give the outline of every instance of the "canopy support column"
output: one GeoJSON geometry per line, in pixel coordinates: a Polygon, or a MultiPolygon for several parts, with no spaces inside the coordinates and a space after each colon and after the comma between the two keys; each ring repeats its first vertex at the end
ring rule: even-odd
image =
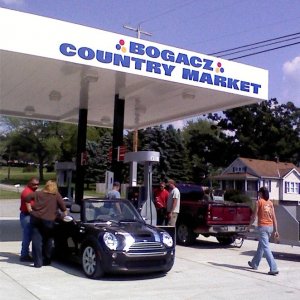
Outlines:
{"type": "Polygon", "coordinates": [[[113,131],[112,152],[112,171],[114,174],[114,180],[117,181],[122,182],[122,177],[123,161],[118,161],[118,147],[123,146],[124,142],[123,140],[124,120],[125,101],[124,99],[120,99],[118,94],[115,95],[114,112],[113,131]]]}
{"type": "Polygon", "coordinates": [[[87,163],[86,143],[88,111],[89,85],[90,82],[96,82],[98,79],[98,74],[86,71],[83,71],[81,80],[80,93],[80,100],[79,98],[80,103],[78,125],[77,142],[76,165],[76,170],[75,193],[75,203],[81,205],[82,200],[84,195],[84,184],[85,170],[87,163]]]}

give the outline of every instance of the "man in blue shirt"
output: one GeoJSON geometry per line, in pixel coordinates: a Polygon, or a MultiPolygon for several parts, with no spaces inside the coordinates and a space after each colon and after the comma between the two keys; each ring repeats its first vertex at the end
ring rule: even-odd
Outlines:
{"type": "Polygon", "coordinates": [[[114,181],[112,190],[107,193],[106,197],[109,199],[116,199],[120,198],[120,191],[119,193],[120,188],[120,184],[119,182],[115,182],[114,181]]]}

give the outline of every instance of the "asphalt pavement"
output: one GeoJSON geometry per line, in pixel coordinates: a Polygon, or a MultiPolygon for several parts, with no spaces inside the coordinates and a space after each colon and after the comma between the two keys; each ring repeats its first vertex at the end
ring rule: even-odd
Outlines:
{"type": "Polygon", "coordinates": [[[51,266],[45,266],[39,269],[34,268],[31,263],[23,263],[19,262],[20,240],[20,227],[18,217],[18,200],[0,200],[0,299],[6,300],[53,299],[141,299],[183,300],[188,299],[262,299],[266,300],[287,299],[300,299],[300,248],[277,244],[272,244],[272,248],[280,273],[276,276],[267,275],[269,268],[264,258],[258,270],[253,270],[248,267],[247,262],[252,257],[257,246],[257,240],[245,240],[241,248],[235,246],[225,247],[218,244],[215,238],[199,238],[193,247],[176,246],[176,257],[173,269],[166,275],[156,274],[128,276],[107,276],[102,279],[93,280],[86,278],[78,265],[63,263],[54,261],[51,266]]]}

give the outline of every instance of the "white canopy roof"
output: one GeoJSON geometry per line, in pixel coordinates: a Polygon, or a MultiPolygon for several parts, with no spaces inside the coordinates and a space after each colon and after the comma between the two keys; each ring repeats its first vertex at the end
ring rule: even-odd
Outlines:
{"type": "Polygon", "coordinates": [[[268,71],[246,65],[193,52],[87,27],[47,18],[0,8],[0,114],[4,115],[64,122],[78,123],[78,108],[88,108],[88,125],[108,127],[113,126],[114,98],[117,93],[125,102],[124,129],[140,128],[191,117],[210,112],[219,111],[268,99],[268,71]],[[89,100],[80,102],[81,80],[89,80],[89,100]]]}

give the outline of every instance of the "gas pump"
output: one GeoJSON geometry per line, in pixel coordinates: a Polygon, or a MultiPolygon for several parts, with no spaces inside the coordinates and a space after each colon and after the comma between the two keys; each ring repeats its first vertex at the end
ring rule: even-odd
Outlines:
{"type": "Polygon", "coordinates": [[[129,186],[127,189],[127,197],[140,212],[142,216],[148,224],[156,225],[157,221],[157,215],[153,200],[152,181],[152,168],[153,164],[159,162],[160,154],[159,152],[151,151],[140,151],[136,152],[129,152],[125,154],[124,163],[130,163],[130,173],[129,186]],[[137,164],[139,163],[144,165],[144,186],[137,186],[137,164]]]}
{"type": "Polygon", "coordinates": [[[64,199],[65,201],[67,206],[71,206],[73,202],[73,197],[72,176],[72,171],[76,169],[75,164],[74,162],[57,162],[56,161],[55,166],[57,181],[58,188],[61,195],[64,199]]]}

